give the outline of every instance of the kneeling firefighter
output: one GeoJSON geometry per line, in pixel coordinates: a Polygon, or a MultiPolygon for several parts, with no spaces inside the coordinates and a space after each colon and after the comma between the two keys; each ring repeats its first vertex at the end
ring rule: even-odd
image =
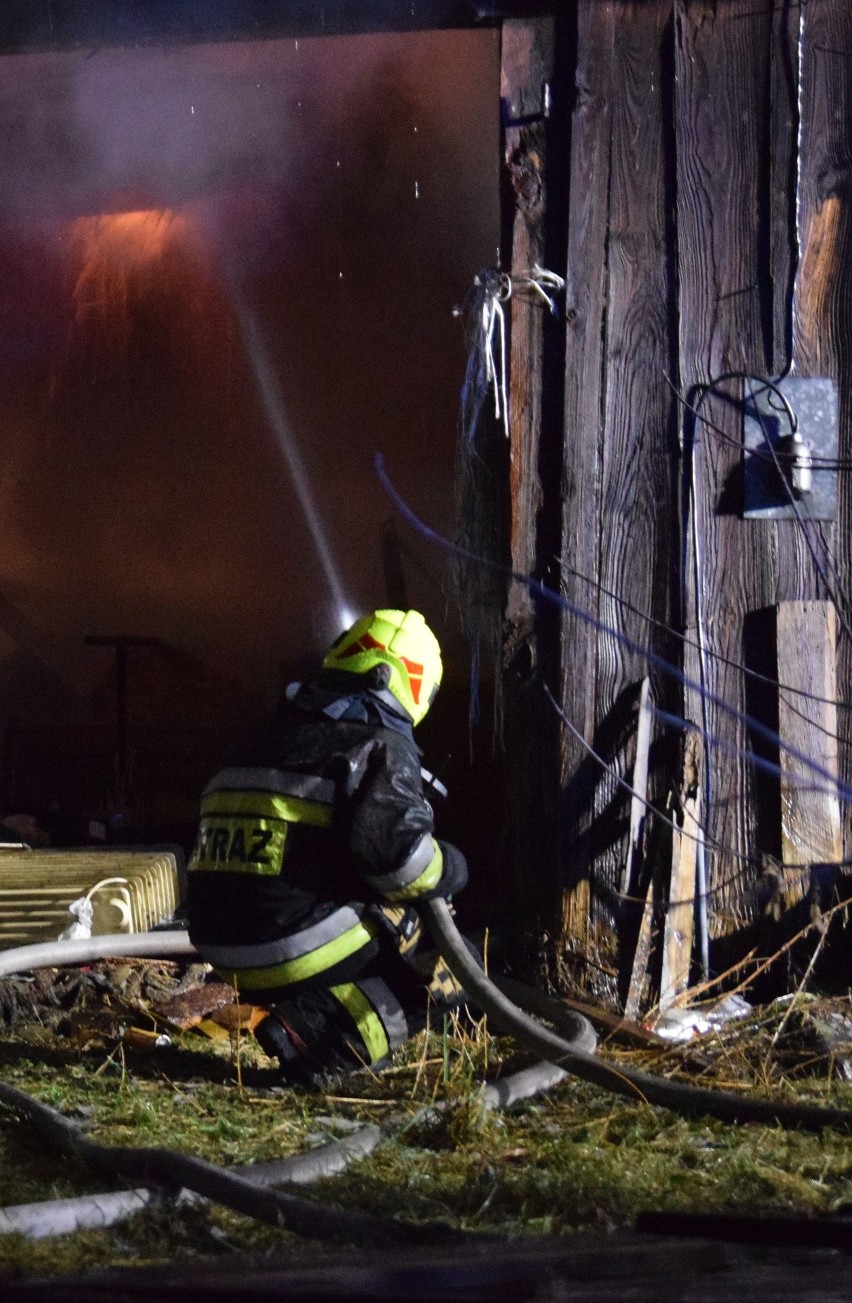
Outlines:
{"type": "Polygon", "coordinates": [[[279,1058],[285,1080],[311,1085],[324,1074],[385,1065],[390,1052],[425,1025],[430,999],[439,1013],[454,1009],[465,996],[435,951],[427,950],[412,901],[456,894],[468,881],[462,852],[434,838],[433,810],[424,796],[420,757],[411,732],[428,711],[442,679],[441,647],[418,611],[378,610],[361,618],[335,641],[314,681],[289,688],[285,703],[245,758],[215,775],[202,796],[200,829],[188,867],[189,936],[205,960],[249,1002],[269,1010],[255,1033],[265,1051],[279,1058]]]}

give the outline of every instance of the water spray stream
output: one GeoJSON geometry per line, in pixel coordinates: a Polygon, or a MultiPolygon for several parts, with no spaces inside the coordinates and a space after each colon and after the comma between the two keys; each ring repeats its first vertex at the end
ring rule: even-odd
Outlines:
{"type": "Polygon", "coordinates": [[[353,624],[355,617],[345,593],[332,550],[312,492],[307,472],[294,436],[286,416],[277,378],[255,313],[238,294],[234,294],[234,304],[246,354],[255,376],[264,411],[279,448],[282,453],[335,608],[341,630],[353,624]]]}

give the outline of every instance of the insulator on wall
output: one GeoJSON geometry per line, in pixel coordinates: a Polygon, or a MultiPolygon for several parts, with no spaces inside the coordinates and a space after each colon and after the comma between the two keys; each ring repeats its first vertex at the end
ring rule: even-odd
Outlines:
{"type": "Polygon", "coordinates": [[[798,499],[811,493],[813,485],[813,454],[810,446],[797,429],[794,433],[786,435],[779,440],[777,455],[781,470],[793,495],[798,499]]]}

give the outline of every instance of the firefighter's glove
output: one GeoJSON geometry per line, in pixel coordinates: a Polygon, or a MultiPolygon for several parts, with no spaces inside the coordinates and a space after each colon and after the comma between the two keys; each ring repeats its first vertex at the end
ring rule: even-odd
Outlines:
{"type": "Polygon", "coordinates": [[[437,844],[441,850],[443,858],[443,871],[442,876],[434,891],[428,894],[434,896],[440,896],[449,900],[465,888],[468,882],[468,870],[465,856],[458,848],[451,844],[440,840],[437,844]]]}

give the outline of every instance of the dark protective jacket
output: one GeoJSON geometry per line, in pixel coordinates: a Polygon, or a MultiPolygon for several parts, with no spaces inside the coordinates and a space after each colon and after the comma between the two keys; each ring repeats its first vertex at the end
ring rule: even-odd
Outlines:
{"type": "Polygon", "coordinates": [[[423,793],[419,754],[409,726],[361,691],[356,700],[341,694],[342,678],[326,676],[299,692],[237,763],[218,773],[204,792],[198,838],[189,863],[187,904],[190,937],[201,953],[223,977],[260,1002],[312,986],[346,980],[377,951],[380,926],[370,908],[370,902],[401,902],[458,891],[467,879],[463,856],[433,840],[433,812],[423,793]],[[333,718],[343,700],[347,718],[333,718]]]}

